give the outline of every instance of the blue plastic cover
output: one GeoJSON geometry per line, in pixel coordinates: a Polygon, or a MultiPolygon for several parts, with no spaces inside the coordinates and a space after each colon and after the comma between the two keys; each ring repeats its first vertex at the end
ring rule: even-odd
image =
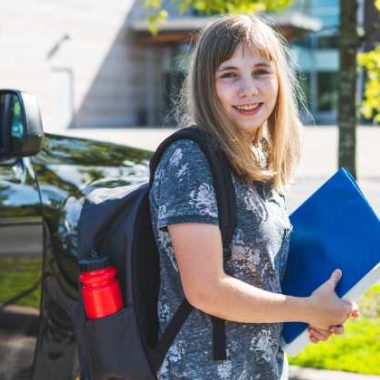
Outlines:
{"type": "MultiPolygon", "coordinates": [[[[380,220],[348,171],[344,169],[340,169],[295,211],[291,214],[290,219],[293,226],[293,232],[291,237],[287,269],[282,284],[283,294],[302,297],[309,296],[313,291],[329,278],[334,269],[342,269],[343,275],[336,288],[337,295],[341,297],[380,262],[380,220]]],[[[292,322],[284,324],[283,336],[286,343],[290,343],[308,327],[305,323],[292,322]]]]}

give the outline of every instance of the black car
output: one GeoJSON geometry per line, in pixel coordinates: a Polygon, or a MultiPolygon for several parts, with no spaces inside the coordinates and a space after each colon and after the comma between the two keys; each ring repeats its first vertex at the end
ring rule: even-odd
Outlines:
{"type": "Polygon", "coordinates": [[[80,375],[76,344],[71,321],[71,310],[78,296],[78,277],[76,229],[85,194],[97,187],[135,186],[146,181],[148,177],[148,162],[152,152],[114,144],[48,134],[44,135],[38,106],[33,96],[15,90],[0,90],[0,320],[0,380],[36,379],[40,380],[79,379],[80,375]]]}

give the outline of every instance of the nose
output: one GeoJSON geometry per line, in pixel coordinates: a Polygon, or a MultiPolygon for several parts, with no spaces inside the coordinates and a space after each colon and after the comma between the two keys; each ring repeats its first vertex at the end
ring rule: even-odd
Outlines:
{"type": "Polygon", "coordinates": [[[258,89],[258,85],[257,81],[253,80],[255,79],[251,77],[249,78],[242,78],[242,79],[239,84],[238,92],[238,96],[243,97],[248,97],[253,95],[257,95],[259,91],[258,89]]]}

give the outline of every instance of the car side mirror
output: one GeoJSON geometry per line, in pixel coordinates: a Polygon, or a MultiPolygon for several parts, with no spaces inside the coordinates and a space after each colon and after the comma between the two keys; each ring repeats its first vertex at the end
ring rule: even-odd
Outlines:
{"type": "Polygon", "coordinates": [[[29,156],[34,155],[39,152],[42,146],[43,138],[43,130],[40,112],[36,99],[32,95],[16,90],[0,90],[0,159],[9,159],[15,157],[29,156]]]}

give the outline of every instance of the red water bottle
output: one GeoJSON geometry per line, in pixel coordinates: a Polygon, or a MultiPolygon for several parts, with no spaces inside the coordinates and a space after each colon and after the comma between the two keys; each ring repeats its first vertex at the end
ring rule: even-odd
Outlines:
{"type": "Polygon", "coordinates": [[[123,308],[123,302],[119,283],[116,277],[116,269],[110,265],[108,257],[100,256],[79,261],[81,274],[79,278],[82,285],[81,289],[85,312],[87,319],[91,320],[101,318],[115,313],[123,308]]]}

